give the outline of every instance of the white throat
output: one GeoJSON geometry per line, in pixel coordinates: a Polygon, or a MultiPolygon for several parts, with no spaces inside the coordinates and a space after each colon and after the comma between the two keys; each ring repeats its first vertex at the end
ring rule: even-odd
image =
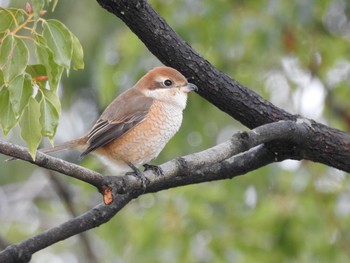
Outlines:
{"type": "Polygon", "coordinates": [[[187,102],[187,93],[182,92],[180,89],[176,88],[171,88],[169,89],[161,89],[149,90],[145,91],[145,95],[154,99],[160,102],[170,105],[174,107],[178,107],[182,110],[185,109],[187,102]]]}

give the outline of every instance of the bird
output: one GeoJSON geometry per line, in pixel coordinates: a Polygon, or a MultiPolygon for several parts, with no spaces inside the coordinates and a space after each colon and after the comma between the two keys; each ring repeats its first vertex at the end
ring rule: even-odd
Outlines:
{"type": "Polygon", "coordinates": [[[158,174],[162,174],[164,172],[157,166],[148,163],[157,157],[171,138],[175,135],[181,125],[183,117],[183,110],[186,108],[188,93],[199,90],[196,85],[188,82],[186,78],[180,72],[173,68],[164,66],[160,66],[148,71],[132,88],[128,89],[115,98],[106,108],[93,126],[89,132],[78,138],[63,143],[50,148],[39,150],[44,153],[48,153],[60,151],[68,149],[74,149],[82,151],[80,157],[82,158],[91,153],[100,157],[102,161],[121,173],[132,174],[141,179],[144,186],[146,179],[143,173],[137,168],[143,165],[145,170],[152,169],[158,174]]]}

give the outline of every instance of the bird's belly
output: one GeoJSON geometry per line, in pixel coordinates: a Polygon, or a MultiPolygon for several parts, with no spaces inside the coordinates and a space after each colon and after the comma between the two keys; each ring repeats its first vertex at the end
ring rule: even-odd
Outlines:
{"type": "Polygon", "coordinates": [[[147,163],[158,156],[161,151],[168,142],[180,128],[182,120],[182,110],[173,109],[158,109],[159,114],[150,114],[144,121],[140,123],[123,136],[103,147],[104,155],[115,162],[119,167],[122,164],[132,163],[133,165],[138,166],[147,163]]]}

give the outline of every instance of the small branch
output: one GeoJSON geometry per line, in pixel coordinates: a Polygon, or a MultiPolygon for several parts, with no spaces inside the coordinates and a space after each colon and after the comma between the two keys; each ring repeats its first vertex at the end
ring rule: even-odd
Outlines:
{"type": "Polygon", "coordinates": [[[10,156],[16,159],[20,159],[37,165],[41,167],[55,171],[75,178],[90,184],[94,186],[100,190],[104,179],[103,175],[88,169],[72,163],[42,153],[38,151],[36,157],[36,161],[33,160],[25,147],[18,146],[11,143],[0,140],[0,153],[10,156]]]}
{"type": "Polygon", "coordinates": [[[0,253],[0,262],[13,263],[29,262],[34,253],[53,244],[85,231],[93,228],[107,222],[133,198],[131,194],[118,196],[113,204],[108,206],[104,205],[99,205],[87,212],[60,225],[19,243],[8,247],[0,253]]]}
{"type": "MultiPolygon", "coordinates": [[[[60,178],[52,171],[51,170],[47,170],[51,182],[58,195],[65,204],[66,208],[68,212],[72,218],[76,217],[79,215],[76,208],[73,203],[71,191],[70,193],[69,189],[64,184],[60,178]]],[[[93,263],[98,262],[98,261],[93,249],[93,246],[89,239],[88,233],[83,232],[78,235],[80,239],[84,253],[86,256],[86,262],[88,263],[89,262],[93,263]]]]}

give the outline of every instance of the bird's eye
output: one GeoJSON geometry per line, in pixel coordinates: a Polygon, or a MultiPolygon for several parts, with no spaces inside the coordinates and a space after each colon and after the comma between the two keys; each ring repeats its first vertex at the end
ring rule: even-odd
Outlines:
{"type": "Polygon", "coordinates": [[[168,79],[167,79],[163,82],[164,84],[164,85],[169,87],[170,86],[174,83],[170,80],[168,79]]]}

